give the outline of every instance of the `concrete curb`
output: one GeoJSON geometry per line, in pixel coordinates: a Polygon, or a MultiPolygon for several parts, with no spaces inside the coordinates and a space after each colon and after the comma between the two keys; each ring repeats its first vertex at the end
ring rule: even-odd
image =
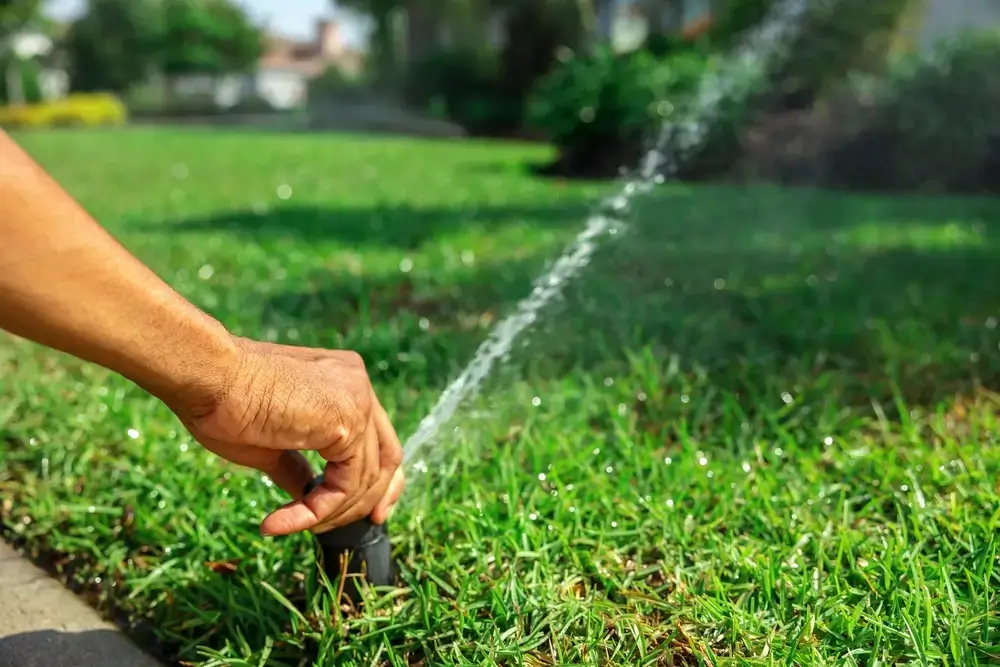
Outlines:
{"type": "Polygon", "coordinates": [[[21,556],[7,544],[0,540],[0,667],[164,667],[160,663],[142,651],[113,625],[102,619],[95,610],[43,571],[21,556]]]}

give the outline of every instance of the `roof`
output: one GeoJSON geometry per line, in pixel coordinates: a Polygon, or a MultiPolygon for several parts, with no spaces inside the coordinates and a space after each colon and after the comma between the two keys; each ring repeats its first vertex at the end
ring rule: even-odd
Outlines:
{"type": "Polygon", "coordinates": [[[258,64],[258,69],[288,71],[295,72],[307,77],[320,76],[330,65],[351,71],[358,71],[364,58],[361,53],[352,49],[344,49],[336,55],[323,55],[317,42],[296,40],[278,35],[270,34],[265,37],[265,50],[258,64]]]}

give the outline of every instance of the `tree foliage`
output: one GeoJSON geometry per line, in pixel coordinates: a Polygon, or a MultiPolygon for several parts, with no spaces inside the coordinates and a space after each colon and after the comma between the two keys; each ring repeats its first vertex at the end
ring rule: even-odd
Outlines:
{"type": "Polygon", "coordinates": [[[66,47],[71,63],[71,88],[81,91],[103,90],[123,92],[158,72],[170,77],[185,74],[219,74],[248,71],[256,63],[263,50],[262,34],[240,7],[229,0],[89,0],[86,11],[73,25],[67,39],[66,47]]]}

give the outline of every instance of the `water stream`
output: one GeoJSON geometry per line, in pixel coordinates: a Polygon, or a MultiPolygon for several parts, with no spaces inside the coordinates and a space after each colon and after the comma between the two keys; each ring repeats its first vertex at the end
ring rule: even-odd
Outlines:
{"type": "Polygon", "coordinates": [[[550,268],[536,280],[530,294],[518,303],[512,313],[496,325],[463,371],[444,391],[435,405],[404,444],[404,464],[423,470],[426,466],[419,456],[428,444],[436,440],[443,426],[449,422],[463,403],[477,395],[496,364],[506,358],[522,333],[538,320],[540,314],[561,295],[566,286],[586,267],[603,240],[616,235],[625,229],[625,217],[632,199],[675,174],[682,160],[705,141],[713,124],[723,112],[723,103],[746,98],[763,80],[769,60],[780,54],[797,29],[808,6],[808,0],[788,0],[777,4],[772,13],[726,61],[703,79],[688,110],[679,118],[667,119],[636,174],[626,180],[616,193],[602,201],[591,216],[586,219],[583,229],[550,268]]]}

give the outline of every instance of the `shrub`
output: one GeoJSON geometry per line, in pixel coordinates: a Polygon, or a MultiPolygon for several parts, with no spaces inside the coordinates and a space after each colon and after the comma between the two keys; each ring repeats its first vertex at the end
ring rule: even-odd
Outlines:
{"type": "Polygon", "coordinates": [[[529,108],[529,117],[532,123],[543,129],[560,150],[561,161],[565,171],[597,175],[615,172],[620,165],[637,161],[641,154],[644,141],[669,117],[684,110],[706,69],[707,59],[691,51],[675,53],[671,58],[659,59],[645,51],[617,55],[608,48],[599,48],[589,55],[566,60],[541,82],[536,90],[529,108]]]}
{"type": "Polygon", "coordinates": [[[310,80],[308,86],[308,101],[313,102],[321,100],[326,101],[348,102],[363,101],[368,99],[373,95],[374,89],[370,81],[362,77],[354,77],[346,75],[340,67],[331,66],[326,68],[322,74],[310,80]]]}
{"type": "Polygon", "coordinates": [[[418,109],[436,111],[436,115],[443,116],[463,127],[471,134],[501,134],[519,129],[523,115],[520,103],[504,93],[499,74],[499,63],[495,57],[486,52],[468,48],[439,49],[414,64],[407,74],[404,96],[407,103],[418,109]]]}
{"type": "MultiPolygon", "coordinates": [[[[776,59],[769,76],[767,100],[759,100],[776,111],[808,108],[829,87],[853,71],[880,72],[902,21],[915,0],[817,0],[810,4],[786,52],[776,59]]],[[[764,21],[779,0],[731,0],[714,20],[708,32],[708,39],[715,48],[730,49],[741,43],[751,31],[764,21]]]]}
{"type": "Polygon", "coordinates": [[[43,103],[0,108],[0,125],[23,128],[44,128],[58,126],[82,126],[117,125],[126,123],[128,116],[125,106],[120,99],[113,95],[101,93],[76,94],[63,99],[43,103]]]}
{"type": "Polygon", "coordinates": [[[833,155],[832,167],[839,184],[855,187],[903,189],[922,189],[972,192],[998,188],[1000,178],[991,173],[1000,159],[1000,75],[1000,32],[966,34],[940,46],[927,56],[911,55],[895,63],[877,95],[874,107],[862,129],[833,155]]]}

